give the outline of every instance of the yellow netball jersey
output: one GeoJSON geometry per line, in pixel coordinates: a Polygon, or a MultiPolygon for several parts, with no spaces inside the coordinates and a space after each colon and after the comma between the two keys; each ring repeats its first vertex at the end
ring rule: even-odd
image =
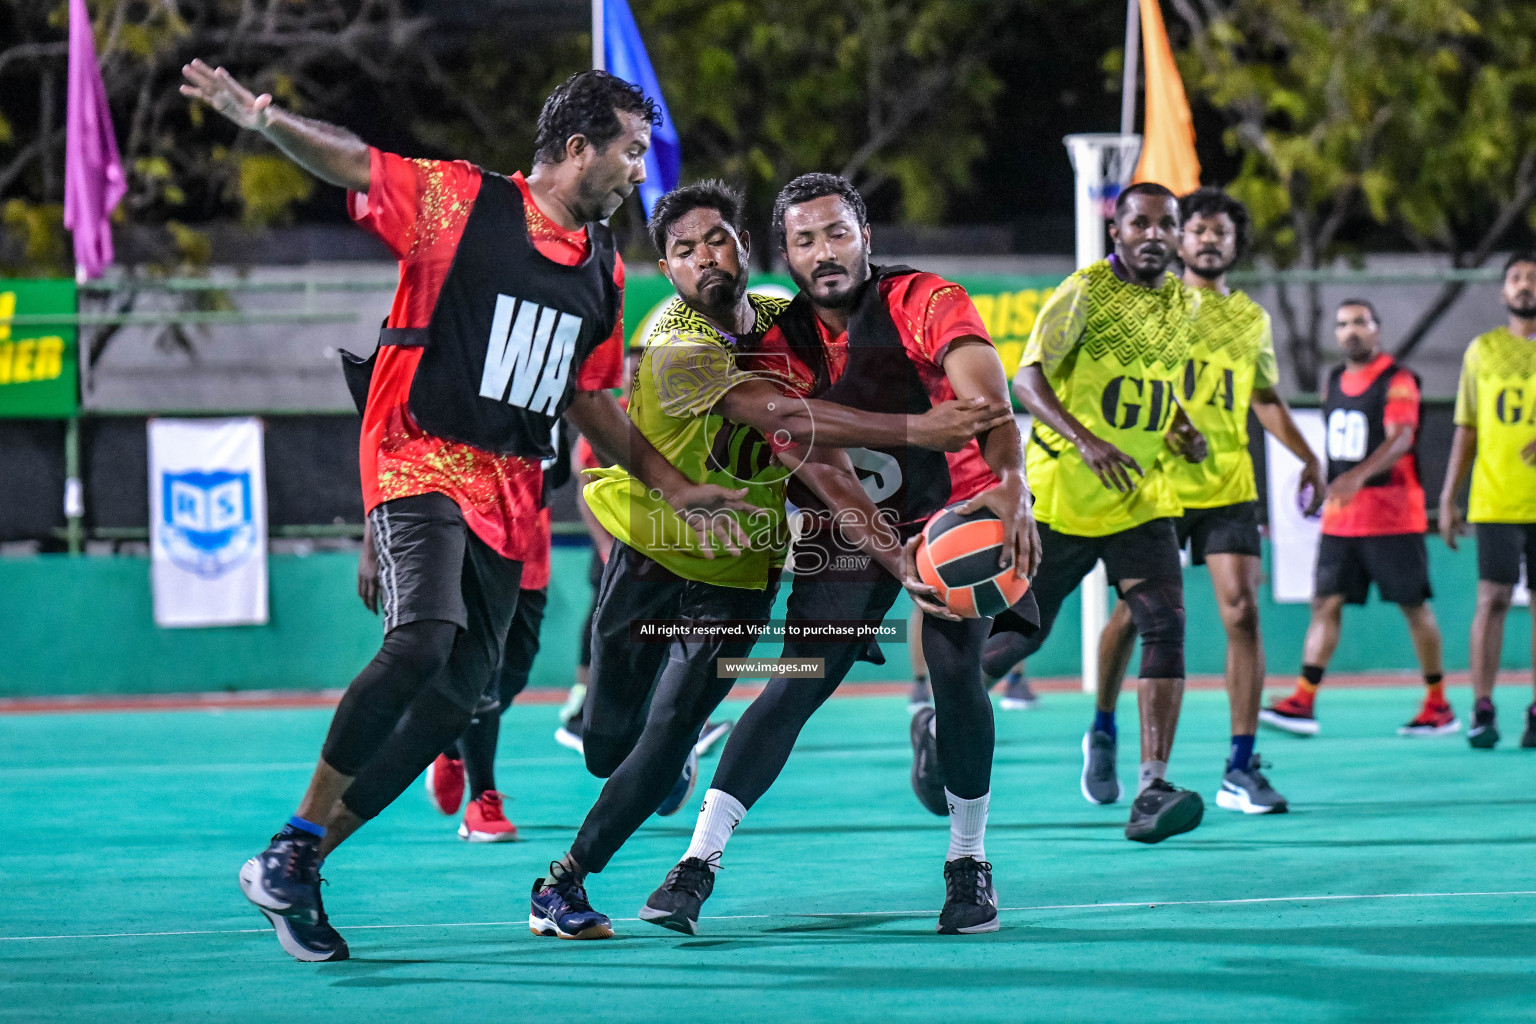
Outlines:
{"type": "MultiPolygon", "coordinates": [[[[769,443],[754,428],[724,420],[713,408],[729,390],[753,375],[738,367],[732,342],[678,298],[667,308],[650,335],[633,383],[628,415],[647,440],[690,481],[747,489],[746,501],[762,509],[749,515],[734,514],[751,545],[735,558],[714,545],[714,559],[706,558],[695,534],[658,494],[619,467],[587,471],[593,479],[582,492],[596,517],[613,536],[684,578],[727,586],[762,589],[771,569],[782,565],[789,538],[785,514],[785,481],[789,472],[773,462],[769,443]]],[[[758,316],[756,333],[763,333],[788,304],[788,300],[749,295],[758,316]]]]}
{"type": "Polygon", "coordinates": [[[1536,523],[1536,468],[1524,461],[1520,451],[1536,439],[1536,339],[1521,338],[1502,326],[1475,338],[1464,355],[1454,419],[1456,424],[1477,429],[1476,459],[1472,476],[1468,521],[1492,523],[1536,523]]]}
{"type": "Polygon", "coordinates": [[[1035,516],[1060,532],[1084,536],[1102,536],[1126,530],[1152,519],[1179,515],[1181,507],[1167,468],[1172,456],[1164,445],[1189,352],[1198,297],[1170,273],[1157,290],[1130,284],[1118,279],[1106,260],[1073,273],[1044,304],[1020,365],[1039,364],[1062,405],[1090,431],[1134,458],[1145,472],[1130,495],[1105,487],[1083,461],[1076,448],[1037,420],[1026,452],[1026,474],[1035,498],[1035,516]]]}
{"type": "Polygon", "coordinates": [[[1184,368],[1180,397],[1186,413],[1208,441],[1209,455],[1202,463],[1194,464],[1174,458],[1168,468],[1183,507],[1208,508],[1257,500],[1254,469],[1248,447],[1248,412],[1253,389],[1273,387],[1279,377],[1268,313],[1239,290],[1223,296],[1213,290],[1201,290],[1190,353],[1184,368]]]}

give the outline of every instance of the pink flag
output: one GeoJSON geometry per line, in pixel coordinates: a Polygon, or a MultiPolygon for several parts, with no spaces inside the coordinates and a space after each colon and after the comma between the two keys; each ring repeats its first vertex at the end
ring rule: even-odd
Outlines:
{"type": "Polygon", "coordinates": [[[99,277],[104,267],[112,262],[114,254],[109,217],[124,195],[127,187],[94,45],[93,31],[85,0],[70,0],[68,84],[64,226],[73,233],[77,281],[99,277]]]}

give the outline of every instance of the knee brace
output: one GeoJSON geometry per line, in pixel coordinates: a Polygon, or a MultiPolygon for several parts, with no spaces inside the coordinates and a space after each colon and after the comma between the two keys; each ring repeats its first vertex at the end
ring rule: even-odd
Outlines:
{"type": "Polygon", "coordinates": [[[1123,595],[1142,641],[1141,678],[1183,678],[1185,674],[1185,616],[1181,583],[1173,581],[1143,580],[1123,595]]]}

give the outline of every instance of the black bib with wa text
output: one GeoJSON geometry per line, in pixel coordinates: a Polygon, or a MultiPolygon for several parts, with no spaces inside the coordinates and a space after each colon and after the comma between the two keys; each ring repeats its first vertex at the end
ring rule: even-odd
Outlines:
{"type": "Polygon", "coordinates": [[[499,454],[546,459],[556,454],[550,438],[556,421],[573,400],[578,369],[595,348],[610,336],[619,316],[620,295],[613,282],[615,249],[611,233],[601,224],[587,224],[590,252],[581,263],[568,267],[540,254],[529,237],[523,195],[515,183],[503,176],[483,171],[481,186],[427,328],[384,328],[379,344],[424,347],[409,390],[408,409],[419,426],[428,433],[499,454]]]}

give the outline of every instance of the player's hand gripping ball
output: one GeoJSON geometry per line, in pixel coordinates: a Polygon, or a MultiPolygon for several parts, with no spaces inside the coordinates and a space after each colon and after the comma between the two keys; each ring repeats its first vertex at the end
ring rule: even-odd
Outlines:
{"type": "Polygon", "coordinates": [[[1028,578],[1015,576],[1011,562],[1005,566],[998,565],[1005,549],[1005,528],[1000,518],[991,509],[983,508],[966,515],[956,512],[961,502],[937,512],[924,527],[915,557],[918,574],[924,583],[934,588],[950,610],[965,618],[992,617],[1018,602],[1030,588],[1028,578]]]}

